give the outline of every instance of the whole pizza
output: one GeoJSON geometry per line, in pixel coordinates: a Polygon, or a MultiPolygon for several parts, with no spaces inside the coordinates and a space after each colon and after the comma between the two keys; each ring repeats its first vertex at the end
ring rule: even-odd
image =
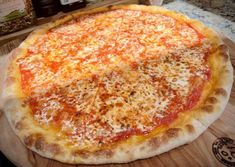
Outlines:
{"type": "Polygon", "coordinates": [[[233,79],[233,72],[227,48],[216,33],[199,22],[188,18],[181,14],[158,7],[135,5],[124,5],[99,8],[70,15],[48,24],[35,31],[16,49],[10,53],[4,80],[2,84],[2,107],[12,128],[25,146],[43,156],[67,163],[80,164],[123,163],[154,156],[190,142],[199,136],[212,123],[221,115],[229,98],[233,79]]]}

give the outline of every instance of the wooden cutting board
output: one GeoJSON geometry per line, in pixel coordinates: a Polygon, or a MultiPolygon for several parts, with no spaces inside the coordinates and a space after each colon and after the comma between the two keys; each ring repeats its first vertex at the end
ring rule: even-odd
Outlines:
{"type": "MultiPolygon", "coordinates": [[[[233,86],[231,96],[224,113],[222,115],[219,119],[215,122],[199,137],[191,143],[177,148],[170,151],[166,153],[148,159],[142,160],[137,160],[137,161],[125,164],[92,165],[89,165],[89,167],[95,166],[99,167],[163,167],[178,166],[182,167],[203,166],[209,166],[213,167],[218,166],[235,166],[235,86],[233,86]],[[222,141],[221,137],[226,137],[222,141]],[[212,148],[214,148],[214,154],[212,148]]],[[[0,116],[0,149],[8,158],[10,160],[19,167],[73,167],[77,166],[82,167],[88,166],[88,165],[72,165],[60,163],[60,162],[41,157],[41,156],[25,148],[11,129],[3,113],[0,116]]],[[[21,41],[18,39],[6,45],[0,49],[0,56],[5,54],[14,48],[18,46],[21,41]]],[[[233,65],[235,65],[235,45],[232,41],[227,38],[223,37],[225,43],[229,46],[231,58],[233,65]]]]}

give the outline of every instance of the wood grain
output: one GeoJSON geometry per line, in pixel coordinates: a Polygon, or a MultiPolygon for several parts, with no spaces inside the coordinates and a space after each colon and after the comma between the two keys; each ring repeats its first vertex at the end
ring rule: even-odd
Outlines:
{"type": "MultiPolygon", "coordinates": [[[[226,107],[225,111],[219,119],[215,122],[198,138],[191,143],[177,148],[170,151],[166,153],[148,159],[142,160],[138,160],[130,163],[124,164],[116,164],[98,165],[101,167],[164,167],[176,166],[183,167],[190,167],[194,166],[197,167],[204,166],[219,167],[223,166],[215,157],[212,152],[212,143],[219,137],[228,137],[235,140],[235,86],[233,86],[232,93],[228,104],[226,107]]],[[[4,115],[0,116],[0,150],[15,164],[19,167],[97,167],[97,165],[71,165],[62,163],[42,157],[35,153],[25,148],[13,132],[8,123],[4,115]]],[[[0,55],[6,54],[8,52],[19,45],[20,41],[19,39],[5,45],[4,48],[0,48],[0,55]]],[[[230,50],[231,60],[234,67],[235,63],[235,44],[230,40],[224,37],[223,37],[225,42],[230,50]]]]}

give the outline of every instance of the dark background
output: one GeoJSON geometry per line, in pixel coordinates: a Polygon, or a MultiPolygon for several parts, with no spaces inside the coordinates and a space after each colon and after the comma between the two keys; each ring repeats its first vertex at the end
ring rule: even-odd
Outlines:
{"type": "Polygon", "coordinates": [[[0,152],[0,167],[17,167],[15,166],[3,155],[1,151],[0,152]]]}

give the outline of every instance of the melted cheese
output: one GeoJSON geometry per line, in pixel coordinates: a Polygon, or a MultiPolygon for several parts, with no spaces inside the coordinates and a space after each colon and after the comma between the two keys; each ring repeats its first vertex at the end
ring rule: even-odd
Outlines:
{"type": "Polygon", "coordinates": [[[44,125],[51,126],[56,122],[60,128],[60,133],[67,135],[67,140],[82,148],[111,141],[120,134],[134,130],[143,133],[149,132],[155,128],[159,120],[166,118],[169,114],[182,109],[187,104],[187,100],[195,86],[191,81],[198,80],[205,83],[207,78],[206,73],[209,69],[205,57],[210,47],[210,43],[203,37],[199,37],[196,31],[189,26],[170,17],[159,14],[152,14],[139,11],[123,10],[115,10],[107,12],[79,17],[76,21],[72,21],[51,30],[36,41],[28,50],[28,54],[17,60],[27,87],[24,91],[32,99],[37,102],[36,106],[31,105],[35,120],[44,125]],[[31,76],[27,79],[25,71],[30,71],[31,76]]]}

